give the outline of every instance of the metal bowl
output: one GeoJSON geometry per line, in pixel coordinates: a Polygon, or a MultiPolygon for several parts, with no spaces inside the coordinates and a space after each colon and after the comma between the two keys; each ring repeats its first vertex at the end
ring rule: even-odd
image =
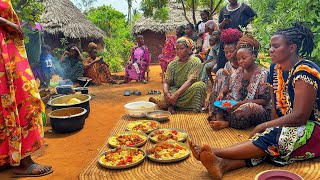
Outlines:
{"type": "Polygon", "coordinates": [[[87,77],[78,77],[77,80],[81,87],[87,87],[91,85],[92,81],[92,79],[87,77]]]}
{"type": "Polygon", "coordinates": [[[150,112],[146,113],[146,115],[148,119],[152,119],[160,122],[162,121],[166,121],[170,119],[168,118],[172,115],[171,114],[169,111],[158,110],[157,110],[150,112]]]}
{"type": "Polygon", "coordinates": [[[87,111],[86,109],[79,107],[70,107],[68,108],[64,108],[55,110],[49,113],[50,120],[52,128],[55,132],[63,133],[76,131],[77,130],[82,129],[85,122],[85,115],[87,111]]]}
{"type": "Polygon", "coordinates": [[[70,95],[65,95],[51,99],[48,103],[52,108],[52,110],[54,110],[63,108],[74,107],[81,107],[86,109],[87,110],[86,115],[87,118],[90,112],[90,106],[89,101],[91,100],[91,96],[86,94],[72,94],[70,95]],[[70,104],[65,104],[73,98],[76,98],[80,100],[82,102],[70,104]]]}
{"type": "Polygon", "coordinates": [[[70,94],[72,91],[72,86],[70,85],[59,85],[61,86],[57,86],[56,89],[57,93],[60,94],[70,94]]]}

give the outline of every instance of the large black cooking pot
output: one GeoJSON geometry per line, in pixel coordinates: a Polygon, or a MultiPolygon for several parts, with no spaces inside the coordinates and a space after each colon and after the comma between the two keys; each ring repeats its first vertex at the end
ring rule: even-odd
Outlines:
{"type": "Polygon", "coordinates": [[[64,108],[55,110],[49,113],[50,120],[52,128],[55,132],[62,133],[64,133],[76,131],[83,128],[85,121],[85,115],[87,111],[86,109],[79,107],[71,107],[67,108],[64,108]]]}
{"type": "Polygon", "coordinates": [[[91,96],[86,94],[73,94],[69,95],[65,95],[51,99],[48,103],[52,108],[53,111],[57,109],[72,107],[81,107],[86,109],[87,111],[85,115],[86,119],[87,118],[90,112],[90,106],[89,102],[91,98],[91,96]],[[73,98],[76,98],[80,100],[81,102],[70,104],[65,104],[73,98]]]}

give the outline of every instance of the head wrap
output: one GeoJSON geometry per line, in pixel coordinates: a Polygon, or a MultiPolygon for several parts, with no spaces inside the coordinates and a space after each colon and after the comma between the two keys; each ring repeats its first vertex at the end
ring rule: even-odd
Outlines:
{"type": "Polygon", "coordinates": [[[193,49],[194,47],[194,42],[192,41],[193,40],[187,37],[183,36],[184,37],[180,37],[177,41],[176,43],[180,43],[184,44],[187,48],[189,48],[193,49]]]}
{"type": "Polygon", "coordinates": [[[230,44],[237,43],[242,36],[242,32],[237,29],[229,28],[228,29],[222,30],[221,35],[221,40],[222,40],[224,44],[230,44]]]}
{"type": "Polygon", "coordinates": [[[255,39],[250,35],[246,35],[242,36],[239,40],[237,44],[237,49],[244,48],[246,48],[250,50],[255,54],[257,55],[258,52],[260,47],[259,41],[258,41],[255,39]]]}
{"type": "Polygon", "coordinates": [[[212,30],[213,30],[215,26],[215,22],[213,20],[209,20],[204,24],[207,26],[212,30]]]}

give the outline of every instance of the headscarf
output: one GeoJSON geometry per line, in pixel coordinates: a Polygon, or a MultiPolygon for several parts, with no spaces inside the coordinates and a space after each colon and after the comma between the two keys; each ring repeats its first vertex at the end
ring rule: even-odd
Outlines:
{"type": "Polygon", "coordinates": [[[214,29],[215,23],[213,20],[209,20],[204,24],[207,26],[212,30],[214,29]]]}
{"type": "Polygon", "coordinates": [[[244,48],[246,48],[253,52],[256,56],[258,52],[260,47],[259,41],[258,41],[255,39],[250,35],[245,35],[243,36],[239,39],[239,40],[237,44],[237,49],[244,48]]]}
{"type": "Polygon", "coordinates": [[[176,43],[180,43],[184,44],[187,48],[189,48],[193,49],[194,47],[194,42],[192,41],[193,40],[187,37],[183,36],[184,37],[180,37],[177,41],[176,43]]]}
{"type": "Polygon", "coordinates": [[[222,40],[224,44],[230,44],[237,43],[242,36],[242,32],[237,29],[229,28],[227,29],[222,30],[221,35],[221,40],[222,40]]]}

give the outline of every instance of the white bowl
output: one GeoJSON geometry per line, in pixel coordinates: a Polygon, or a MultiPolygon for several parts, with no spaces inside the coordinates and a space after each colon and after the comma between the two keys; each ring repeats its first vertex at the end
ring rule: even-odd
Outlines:
{"type": "Polygon", "coordinates": [[[145,101],[136,101],[138,102],[134,102],[128,103],[124,106],[128,114],[132,117],[146,117],[146,113],[154,111],[155,108],[155,104],[151,102],[145,101]]]}

